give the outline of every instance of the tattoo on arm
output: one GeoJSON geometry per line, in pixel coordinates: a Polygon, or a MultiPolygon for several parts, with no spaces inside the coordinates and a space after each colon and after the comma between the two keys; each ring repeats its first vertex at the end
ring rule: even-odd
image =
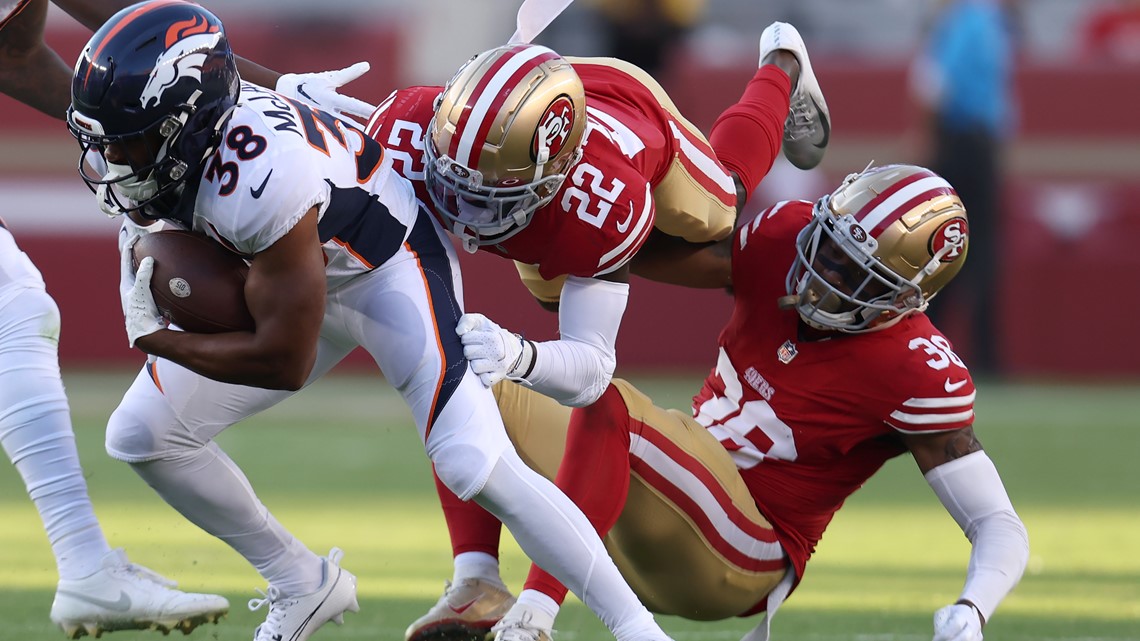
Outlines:
{"type": "Polygon", "coordinates": [[[981,444],[974,434],[972,427],[968,427],[957,431],[945,444],[945,453],[946,461],[954,460],[983,449],[981,444]]]}

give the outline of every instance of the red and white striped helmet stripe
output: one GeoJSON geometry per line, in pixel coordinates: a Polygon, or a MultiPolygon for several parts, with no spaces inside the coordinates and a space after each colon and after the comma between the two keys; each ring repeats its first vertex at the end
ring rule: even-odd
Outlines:
{"type": "Polygon", "coordinates": [[[955,191],[947,181],[932,172],[921,171],[900,181],[874,198],[855,214],[855,219],[860,222],[861,226],[875,236],[920,203],[940,195],[954,195],[955,191]]]}
{"type": "Polygon", "coordinates": [[[505,50],[478,82],[468,100],[468,105],[456,127],[456,133],[452,138],[448,154],[455,162],[470,168],[477,167],[478,157],[488,132],[507,99],[520,79],[543,62],[557,58],[557,54],[545,47],[533,45],[521,45],[505,50]]]}

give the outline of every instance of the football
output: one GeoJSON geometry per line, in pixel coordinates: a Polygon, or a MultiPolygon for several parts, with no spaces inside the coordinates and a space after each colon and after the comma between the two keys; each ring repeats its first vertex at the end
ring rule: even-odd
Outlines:
{"type": "Polygon", "coordinates": [[[255,325],[245,301],[244,288],[249,267],[240,256],[204,235],[181,230],[164,230],[142,235],[133,247],[133,262],[136,269],[140,261],[147,256],[155,258],[151,289],[157,307],[172,323],[185,331],[199,333],[217,333],[233,331],[251,331],[255,325]]]}

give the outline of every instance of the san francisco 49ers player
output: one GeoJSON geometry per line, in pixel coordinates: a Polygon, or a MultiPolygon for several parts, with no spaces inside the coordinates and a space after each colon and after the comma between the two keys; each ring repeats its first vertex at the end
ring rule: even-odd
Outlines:
{"type": "MultiPolygon", "coordinates": [[[[887,460],[909,451],[939,499],[973,544],[965,584],[956,602],[935,612],[933,641],[981,641],[982,627],[1021,576],[1028,558],[1027,534],[1008,497],[997,471],[973,433],[975,388],[964,363],[922,310],[961,269],[968,249],[968,220],[960,198],[944,179],[921,167],[894,164],[849,175],[837,190],[815,202],[781,202],[740,227],[733,238],[699,249],[656,236],[635,260],[634,271],[667,280],[671,274],[704,287],[730,287],[736,305],[720,337],[716,365],[693,401],[692,416],[659,408],[627,382],[615,379],[596,404],[570,410],[518,385],[503,383],[495,394],[516,399],[504,420],[521,455],[565,490],[595,523],[624,575],[651,610],[701,620],[769,613],[745,639],[766,639],[772,615],[804,575],[807,562],[836,510],[887,460]]],[[[499,641],[547,640],[565,588],[535,568],[518,602],[498,625],[499,641]]]]}
{"type": "MultiPolygon", "coordinates": [[[[711,143],[681,115],[659,84],[639,68],[616,59],[564,58],[542,46],[508,45],[476,55],[445,87],[423,86],[394,91],[369,122],[367,132],[386,146],[396,168],[413,182],[419,196],[471,252],[479,248],[514,260],[526,284],[540,301],[558,309],[560,339],[542,342],[521,339],[480,314],[465,314],[458,328],[473,369],[489,387],[507,377],[573,407],[590,404],[607,388],[616,364],[615,341],[628,296],[629,263],[653,230],[700,244],[729,236],[738,206],[766,174],[783,142],[785,154],[806,169],[821,161],[831,123],[802,40],[792,25],[775,22],[761,36],[760,67],[738,103],[726,110],[711,131],[711,143]]],[[[497,561],[500,525],[477,505],[463,503],[437,481],[455,556],[455,575],[435,607],[408,628],[407,639],[482,637],[514,602],[499,577],[497,561]]]]}
{"type": "Polygon", "coordinates": [[[107,169],[80,168],[104,209],[131,217],[123,242],[123,302],[129,343],[152,356],[108,421],[107,453],[130,464],[173,508],[242,555],[270,583],[263,598],[250,601],[251,610],[269,606],[266,618],[253,634],[256,641],[304,641],[327,622],[357,609],[356,578],[341,567],[339,549],[322,558],[292,536],[261,502],[244,474],[213,439],[229,426],[279,402],[322,375],[358,346],[367,350],[405,400],[439,478],[460,497],[477,502],[504,520],[526,553],[559,575],[622,641],[661,641],[668,638],[625,582],[585,516],[555,486],[521,461],[506,435],[493,396],[469,368],[455,327],[462,312],[458,262],[445,230],[416,202],[410,183],[393,171],[381,146],[358,127],[314,107],[241,80],[220,20],[200,6],[176,0],[157,0],[122,9],[91,38],[75,67],[68,124],[87,157],[100,156],[107,169]],[[255,325],[250,331],[203,334],[168,328],[155,305],[150,285],[154,262],[149,256],[130,269],[131,234],[155,219],[211,237],[250,261],[243,294],[255,325]]]}

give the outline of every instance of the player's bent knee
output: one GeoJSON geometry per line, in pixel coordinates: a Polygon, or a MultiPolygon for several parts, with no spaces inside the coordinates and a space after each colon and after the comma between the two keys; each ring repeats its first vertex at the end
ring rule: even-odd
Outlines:
{"type": "Polygon", "coordinates": [[[469,500],[481,491],[489,475],[500,457],[500,453],[492,452],[473,444],[460,442],[453,444],[446,444],[430,454],[438,478],[462,500],[469,500]]]}

